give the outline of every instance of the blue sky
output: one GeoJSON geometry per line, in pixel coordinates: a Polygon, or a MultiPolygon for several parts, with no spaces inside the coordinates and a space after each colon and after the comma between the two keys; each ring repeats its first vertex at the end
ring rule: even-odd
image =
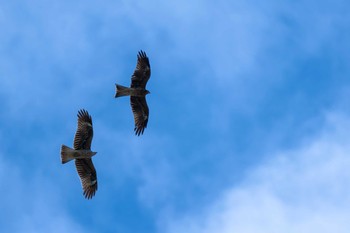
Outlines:
{"type": "Polygon", "coordinates": [[[347,232],[350,227],[350,139],[348,135],[350,128],[350,21],[348,1],[198,1],[75,1],[2,1],[0,6],[0,98],[2,109],[0,115],[0,232],[106,232],[215,233],[241,232],[245,233],[298,232],[347,232]],[[83,107],[92,115],[94,127],[92,150],[99,152],[94,159],[99,185],[96,195],[92,200],[84,200],[79,179],[73,163],[60,165],[60,144],[72,145],[76,126],[76,113],[83,107]],[[136,63],[136,55],[140,49],[145,50],[150,59],[152,75],[147,87],[151,92],[147,99],[150,110],[150,120],[143,136],[135,137],[133,131],[133,119],[128,98],[114,99],[114,83],[128,85],[136,63]]]}

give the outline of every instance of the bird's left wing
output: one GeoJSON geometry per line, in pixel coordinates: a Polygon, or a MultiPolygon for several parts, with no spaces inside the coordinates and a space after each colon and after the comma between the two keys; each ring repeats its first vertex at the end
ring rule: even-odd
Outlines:
{"type": "Polygon", "coordinates": [[[145,97],[137,97],[131,96],[130,99],[132,109],[134,117],[135,126],[134,130],[136,135],[139,136],[142,134],[143,134],[144,130],[147,126],[148,121],[149,117],[149,111],[145,97]]]}
{"type": "Polygon", "coordinates": [[[92,162],[92,158],[86,158],[84,159],[76,159],[75,162],[76,168],[81,181],[82,186],[83,190],[83,195],[84,193],[85,198],[90,199],[94,196],[96,191],[98,187],[96,171],[92,162]]]}

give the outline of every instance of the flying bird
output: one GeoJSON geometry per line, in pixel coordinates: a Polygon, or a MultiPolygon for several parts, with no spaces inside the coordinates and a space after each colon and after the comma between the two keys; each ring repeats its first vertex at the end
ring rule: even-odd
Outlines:
{"type": "Polygon", "coordinates": [[[78,111],[78,117],[77,130],[75,134],[74,141],[74,149],[64,145],[61,146],[61,159],[62,165],[74,159],[77,171],[80,178],[83,190],[83,194],[85,198],[90,199],[94,196],[97,189],[97,180],[96,171],[93,164],[91,157],[98,153],[91,151],[91,143],[93,136],[93,131],[92,118],[86,110],[83,109],[78,111]]]}
{"type": "Polygon", "coordinates": [[[130,100],[132,111],[133,112],[135,125],[134,130],[136,135],[139,136],[143,133],[147,125],[149,117],[149,109],[146,100],[146,95],[150,93],[146,88],[146,85],[150,77],[151,73],[150,65],[149,60],[145,52],[141,50],[138,52],[136,68],[132,76],[131,81],[131,88],[116,84],[116,91],[115,98],[123,96],[130,96],[130,100]]]}

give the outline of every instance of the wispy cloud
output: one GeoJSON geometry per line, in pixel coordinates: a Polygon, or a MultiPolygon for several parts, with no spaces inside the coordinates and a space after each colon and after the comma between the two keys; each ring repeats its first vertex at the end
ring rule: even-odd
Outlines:
{"type": "Polygon", "coordinates": [[[86,232],[85,227],[76,222],[76,217],[70,215],[68,211],[64,208],[65,203],[60,195],[60,190],[55,183],[54,177],[42,174],[36,169],[32,169],[31,172],[26,172],[20,167],[12,163],[7,159],[11,157],[3,153],[0,153],[0,178],[1,182],[0,187],[1,193],[0,208],[5,211],[0,221],[0,230],[4,232],[86,232]]]}
{"type": "Polygon", "coordinates": [[[346,216],[349,216],[350,186],[349,187],[350,173],[348,169],[350,165],[349,150],[349,141],[347,134],[350,128],[350,120],[346,117],[332,114],[327,116],[328,120],[321,135],[308,140],[299,148],[288,151],[282,151],[272,156],[260,165],[254,168],[247,174],[246,178],[219,196],[216,201],[186,216],[179,216],[175,219],[170,220],[167,225],[161,227],[168,232],[228,232],[347,232],[350,226],[346,216]]]}
{"type": "MultiPolygon", "coordinates": [[[[334,174],[341,176],[343,169],[338,163],[344,159],[346,143],[333,139],[340,132],[323,113],[335,107],[346,114],[348,108],[349,56],[348,13],[338,0],[329,4],[325,1],[317,4],[305,1],[277,3],[273,2],[245,1],[191,1],[180,0],[176,2],[106,1],[104,5],[96,1],[62,1],[48,4],[43,1],[8,1],[1,4],[0,15],[0,78],[1,82],[0,99],[3,108],[0,114],[1,163],[0,178],[4,198],[1,204],[8,213],[6,220],[23,217],[18,225],[9,224],[9,230],[20,231],[25,228],[52,232],[56,217],[65,225],[79,232],[86,229],[80,225],[87,222],[89,230],[135,232],[137,227],[151,229],[157,216],[162,223],[161,215],[172,217],[162,229],[183,229],[181,225],[200,231],[203,219],[208,230],[219,228],[211,218],[223,223],[224,231],[232,226],[224,218],[233,218],[242,229],[247,226],[235,210],[247,215],[256,210],[254,217],[265,216],[267,222],[278,214],[287,227],[290,218],[305,207],[305,214],[317,208],[303,200],[288,196],[287,190],[302,192],[307,185],[310,192],[299,196],[312,197],[316,189],[331,184],[331,172],[322,168],[324,161],[335,164],[334,174]],[[72,143],[76,126],[76,113],[79,108],[87,108],[93,117],[95,134],[92,146],[98,153],[94,160],[100,185],[97,195],[92,202],[86,202],[81,196],[81,188],[73,163],[62,166],[59,162],[59,145],[72,143]],[[152,75],[148,88],[153,93],[147,97],[150,108],[150,120],[144,136],[137,138],[132,134],[133,120],[128,98],[114,100],[114,82],[128,85],[136,60],[136,51],[144,49],[151,59],[152,75]],[[316,184],[309,185],[313,177],[308,171],[325,174],[325,181],[315,178],[316,184]],[[328,122],[323,136],[316,136],[324,122],[328,122]],[[48,221],[41,229],[37,224],[39,217],[48,221]],[[336,155],[329,158],[323,152],[327,149],[336,155]],[[310,138],[311,144],[300,146],[305,138],[310,138]],[[294,151],[277,153],[286,146],[294,151]],[[260,214],[271,206],[271,214],[260,214]],[[220,198],[221,189],[229,190],[220,198]],[[195,212],[203,205],[202,215],[195,212]],[[328,135],[333,137],[331,141],[324,139],[328,135]],[[251,166],[252,176],[246,176],[251,166]],[[296,204],[290,208],[289,199],[296,204]],[[91,207],[93,211],[80,211],[91,207]],[[281,182],[277,177],[291,182],[281,182]],[[182,218],[183,213],[188,213],[188,217],[182,218]]],[[[326,205],[336,208],[326,197],[316,194],[325,204],[319,207],[320,218],[324,216],[326,205]]],[[[295,218],[296,223],[303,225],[303,219],[295,218]]]]}

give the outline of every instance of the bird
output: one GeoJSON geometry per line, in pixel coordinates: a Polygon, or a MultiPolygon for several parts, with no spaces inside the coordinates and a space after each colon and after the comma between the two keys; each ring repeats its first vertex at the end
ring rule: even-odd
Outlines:
{"type": "Polygon", "coordinates": [[[93,136],[93,130],[92,119],[88,112],[84,108],[78,111],[77,118],[78,116],[77,128],[74,139],[74,149],[69,147],[65,145],[61,145],[61,160],[62,164],[64,164],[74,159],[75,159],[75,163],[76,169],[80,178],[83,190],[83,194],[86,199],[90,199],[94,196],[96,192],[98,187],[96,171],[92,161],[92,156],[96,155],[97,152],[91,151],[91,144],[93,136]]]}
{"type": "Polygon", "coordinates": [[[134,119],[135,126],[134,129],[136,135],[139,136],[143,134],[148,122],[149,118],[149,109],[146,100],[146,95],[151,93],[146,89],[146,85],[149,79],[151,74],[151,70],[150,66],[149,59],[144,51],[140,50],[137,56],[137,64],[133,74],[131,78],[131,86],[127,87],[117,84],[116,84],[116,91],[115,98],[123,96],[130,96],[130,101],[134,119]]]}

